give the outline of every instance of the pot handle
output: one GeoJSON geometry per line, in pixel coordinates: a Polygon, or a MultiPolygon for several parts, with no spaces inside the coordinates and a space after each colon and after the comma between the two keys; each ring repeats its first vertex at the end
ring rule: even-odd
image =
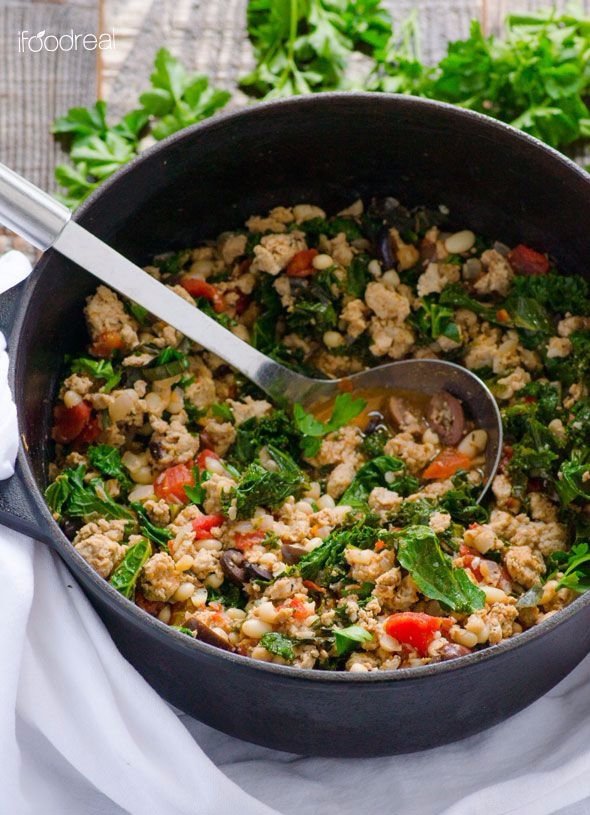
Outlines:
{"type": "MultiPolygon", "coordinates": [[[[15,473],[12,477],[0,481],[0,524],[37,539],[51,544],[51,534],[46,522],[41,519],[35,508],[34,499],[22,475],[18,462],[15,473]]],[[[20,297],[24,284],[20,285],[0,295],[0,330],[8,340],[10,335],[20,297]]]]}
{"type": "Polygon", "coordinates": [[[46,523],[37,514],[35,509],[34,500],[30,495],[30,490],[27,486],[20,470],[20,464],[17,463],[15,474],[10,478],[0,481],[0,524],[35,539],[49,544],[53,543],[50,530],[46,523]]]}

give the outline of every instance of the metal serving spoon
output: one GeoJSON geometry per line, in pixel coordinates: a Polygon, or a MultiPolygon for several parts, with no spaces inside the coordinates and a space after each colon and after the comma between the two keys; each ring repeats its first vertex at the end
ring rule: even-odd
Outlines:
{"type": "Polygon", "coordinates": [[[71,219],[70,211],[46,193],[4,165],[0,163],[0,222],[44,252],[51,247],[80,266],[123,295],[137,303],[234,367],[279,403],[300,403],[307,406],[330,400],[343,391],[357,392],[375,388],[390,388],[431,394],[445,390],[460,400],[477,427],[486,430],[488,434],[481,499],[497,469],[502,448],[502,426],[498,407],[487,386],[467,369],[449,362],[429,359],[392,362],[342,379],[316,379],[299,374],[267,357],[204,314],[71,219]]]}

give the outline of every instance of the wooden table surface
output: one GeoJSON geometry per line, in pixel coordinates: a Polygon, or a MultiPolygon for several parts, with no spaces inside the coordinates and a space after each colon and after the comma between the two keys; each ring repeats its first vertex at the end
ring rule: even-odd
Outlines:
{"type": "MultiPolygon", "coordinates": [[[[252,66],[251,50],[245,34],[246,0],[52,0],[0,0],[0,160],[22,173],[47,190],[55,190],[54,165],[64,158],[61,149],[48,134],[52,120],[73,105],[90,105],[99,95],[108,100],[113,115],[122,114],[136,105],[138,95],[146,86],[155,51],[164,44],[191,69],[207,73],[215,85],[232,89],[237,78],[252,66]],[[72,29],[76,32],[92,33],[114,30],[116,46],[113,50],[27,53],[18,53],[18,31],[66,33],[72,29]]],[[[422,34],[423,60],[433,62],[444,53],[447,41],[466,36],[472,18],[480,19],[487,32],[497,32],[507,11],[534,10],[547,7],[547,0],[386,0],[396,21],[403,20],[413,9],[417,13],[422,34]]],[[[246,99],[238,93],[231,104],[244,104],[246,99]]],[[[590,0],[583,0],[584,9],[590,14],[590,0]]],[[[557,7],[565,7],[568,0],[558,0],[557,7]]]]}

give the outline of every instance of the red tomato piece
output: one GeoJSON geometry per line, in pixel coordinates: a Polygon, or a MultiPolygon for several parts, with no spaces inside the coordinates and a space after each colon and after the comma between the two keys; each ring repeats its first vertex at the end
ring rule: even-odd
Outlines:
{"type": "Polygon", "coordinates": [[[294,256],[287,266],[286,272],[289,277],[307,277],[313,274],[315,270],[312,265],[313,259],[317,256],[318,252],[316,249],[306,249],[308,250],[303,250],[294,255],[294,256]]]}
{"type": "Polygon", "coordinates": [[[437,631],[448,626],[446,619],[429,615],[424,612],[398,612],[389,616],[384,625],[386,633],[400,643],[412,646],[422,657],[427,655],[429,646],[434,639],[437,631]]]}
{"type": "Polygon", "coordinates": [[[261,543],[266,538],[266,533],[261,530],[258,530],[246,533],[236,533],[234,539],[234,546],[241,551],[245,551],[249,549],[254,545],[261,543]]]}
{"type": "Polygon", "coordinates": [[[93,355],[103,358],[110,358],[115,350],[122,350],[125,346],[122,336],[118,331],[104,331],[93,342],[90,350],[93,355]]]}
{"type": "Polygon", "coordinates": [[[223,515],[219,514],[213,514],[209,515],[204,515],[192,521],[192,527],[196,534],[196,539],[203,540],[211,537],[211,531],[213,528],[221,526],[224,521],[223,515]]]}
{"type": "Polygon", "coordinates": [[[97,415],[93,414],[84,428],[75,440],[76,445],[80,444],[83,445],[89,445],[96,441],[96,439],[100,436],[102,429],[97,415]]]}
{"type": "Polygon", "coordinates": [[[170,503],[179,503],[183,504],[187,503],[188,499],[184,490],[185,486],[194,486],[194,477],[192,472],[185,464],[178,464],[164,470],[156,479],[154,483],[154,490],[155,494],[158,499],[163,499],[170,503]]]}
{"type": "Polygon", "coordinates": [[[471,459],[466,455],[453,448],[445,448],[439,454],[423,472],[422,477],[428,480],[443,479],[448,478],[455,474],[458,470],[465,469],[469,469],[471,465],[471,459]]]}
{"type": "Polygon", "coordinates": [[[464,568],[469,568],[472,572],[478,582],[484,579],[479,567],[479,563],[482,558],[481,554],[462,543],[459,550],[459,554],[463,560],[464,568]],[[478,559],[478,565],[474,567],[473,562],[478,559]]]}
{"type": "Polygon", "coordinates": [[[220,313],[226,310],[226,306],[223,297],[218,291],[214,285],[208,283],[204,280],[200,278],[194,278],[185,276],[180,279],[180,284],[189,294],[195,298],[202,297],[212,303],[215,313],[220,313]]]}
{"type": "Polygon", "coordinates": [[[312,613],[307,607],[306,602],[302,599],[298,597],[293,597],[288,600],[285,605],[294,609],[293,616],[296,620],[303,620],[307,618],[312,613]]]}
{"type": "Polygon", "coordinates": [[[62,404],[55,407],[54,412],[54,418],[55,422],[52,431],[52,437],[56,442],[64,444],[71,442],[79,436],[91,419],[92,411],[91,405],[88,402],[82,401],[75,406],[68,408],[62,404]]]}
{"type": "Polygon", "coordinates": [[[200,451],[196,459],[196,463],[199,470],[202,471],[207,469],[207,459],[211,458],[217,461],[221,460],[219,456],[213,451],[209,449],[205,449],[200,451]]]}
{"type": "Polygon", "coordinates": [[[549,270],[550,266],[548,258],[544,255],[524,245],[520,244],[508,253],[507,258],[514,271],[518,274],[538,276],[547,274],[549,270]]]}

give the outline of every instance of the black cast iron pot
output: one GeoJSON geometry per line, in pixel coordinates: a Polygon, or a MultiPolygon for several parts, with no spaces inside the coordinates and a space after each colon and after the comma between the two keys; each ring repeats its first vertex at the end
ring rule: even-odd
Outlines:
{"type": "MultiPolygon", "coordinates": [[[[329,94],[255,106],[183,131],[154,148],[103,185],[75,215],[82,225],[142,265],[158,252],[186,247],[243,223],[248,216],[279,204],[316,203],[333,213],[359,196],[394,195],[406,204],[448,205],[455,224],[512,244],[522,242],[551,253],[566,273],[588,274],[587,226],[590,222],[590,177],[562,156],[534,140],[482,116],[422,100],[384,95],[329,94]]],[[[395,672],[359,674],[319,672],[273,665],[230,654],[171,630],[120,596],[83,561],[51,517],[42,496],[51,449],[49,429],[52,406],[65,353],[79,351],[86,341],[82,312],[84,300],[98,281],[50,250],[21,291],[17,308],[9,296],[2,298],[2,326],[6,331],[11,321],[12,383],[19,413],[22,444],[16,476],[0,485],[0,522],[46,542],[63,558],[106,624],[120,650],[166,700],[212,726],[236,736],[275,748],[303,754],[364,756],[414,751],[453,741],[494,725],[534,701],[570,672],[590,649],[590,592],[568,608],[520,636],[459,660],[395,672]]]]}

